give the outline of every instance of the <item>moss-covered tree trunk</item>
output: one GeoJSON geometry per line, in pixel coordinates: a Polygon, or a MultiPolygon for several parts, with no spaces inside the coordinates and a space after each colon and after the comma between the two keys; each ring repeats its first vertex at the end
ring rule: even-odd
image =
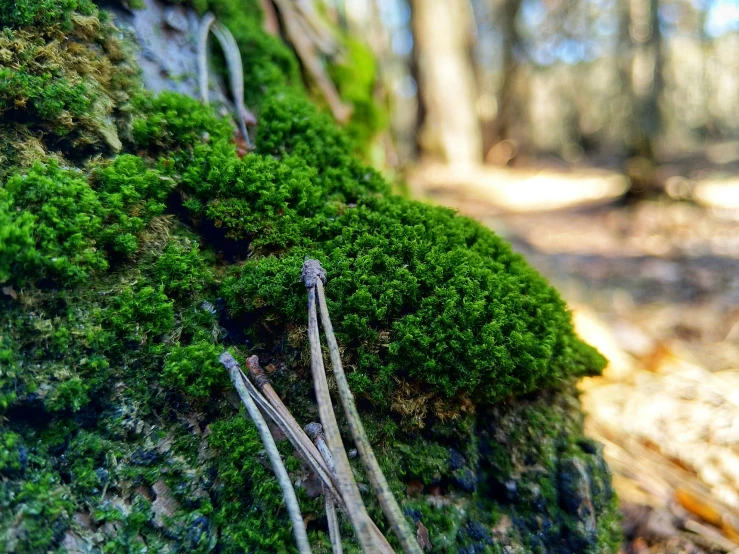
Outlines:
{"type": "MultiPolygon", "coordinates": [[[[614,552],[619,538],[609,475],[596,445],[584,438],[573,380],[601,370],[604,360],[576,337],[561,297],[508,245],[483,226],[446,210],[392,196],[382,178],[356,158],[351,140],[307,99],[293,54],[280,40],[263,33],[257,1],[221,0],[185,8],[186,22],[209,8],[233,32],[244,60],[246,104],[257,113],[256,150],[241,157],[235,126],[219,107],[207,106],[181,92],[148,93],[137,68],[153,55],[129,25],[138,15],[118,6],[116,19],[87,0],[0,2],[0,291],[0,550],[7,552],[293,552],[292,535],[279,492],[253,425],[234,401],[217,355],[227,348],[238,357],[257,353],[289,408],[302,425],[316,418],[308,370],[304,288],[297,281],[306,254],[319,259],[330,276],[327,291],[350,382],[373,445],[407,516],[422,534],[427,529],[433,552],[501,552],[504,544],[516,551],[614,552]]],[[[306,468],[284,441],[280,446],[295,483],[315,552],[330,551],[320,491],[306,468]]],[[[348,523],[341,520],[346,552],[357,552],[348,523]]],[[[366,494],[371,516],[388,532],[377,503],[366,494]]],[[[162,37],[192,24],[165,20],[162,37]]]]}

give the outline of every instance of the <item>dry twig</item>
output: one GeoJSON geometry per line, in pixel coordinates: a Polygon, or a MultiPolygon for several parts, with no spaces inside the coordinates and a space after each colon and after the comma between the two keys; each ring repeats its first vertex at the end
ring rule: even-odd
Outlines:
{"type": "Polygon", "coordinates": [[[245,378],[238,363],[229,352],[224,352],[218,359],[229,372],[232,381],[251,418],[254,422],[270,459],[273,469],[282,489],[283,495],[292,524],[294,535],[300,554],[312,554],[296,495],[273,438],[260,412],[249,393],[244,383],[245,378]]]}
{"type": "MultiPolygon", "coordinates": [[[[343,550],[335,507],[332,496],[324,490],[325,500],[325,507],[328,525],[329,534],[331,542],[333,554],[342,554],[343,550]]],[[[319,452],[330,469],[335,473],[335,463],[326,443],[321,424],[314,422],[305,426],[304,430],[312,439],[319,452]]]]}
{"type": "Polygon", "coordinates": [[[339,391],[341,401],[354,441],[384,513],[400,542],[405,554],[423,554],[415,538],[415,534],[405,518],[391,490],[375,456],[355,404],[353,396],[348,384],[341,360],[338,344],[334,334],[327,307],[322,280],[317,278],[315,285],[318,296],[322,324],[329,348],[333,370],[339,391]]]}
{"type": "Polygon", "coordinates": [[[353,109],[342,101],[336,89],[323,68],[314,44],[301,21],[301,15],[297,13],[289,0],[274,0],[283,20],[285,31],[295,50],[304,66],[322,92],[335,119],[341,123],[345,123],[350,119],[353,109]]]}
{"type": "MultiPolygon", "coordinates": [[[[291,442],[296,450],[301,453],[306,461],[322,482],[327,501],[337,504],[343,512],[347,514],[346,501],[342,496],[332,456],[325,442],[320,440],[316,444],[307,437],[306,433],[311,434],[311,430],[316,429],[309,424],[303,431],[294,419],[270,384],[260,365],[257,356],[252,356],[246,361],[249,373],[255,385],[242,375],[248,391],[261,410],[270,417],[291,442]],[[262,394],[257,392],[257,387],[262,394]]],[[[393,550],[382,533],[370,518],[370,530],[374,536],[380,549],[380,554],[395,554],[393,550]]],[[[318,429],[322,431],[320,424],[316,424],[318,429]]]]}
{"type": "Polygon", "coordinates": [[[370,526],[370,520],[353,476],[340,434],[329,392],[320,343],[316,306],[316,282],[320,279],[325,279],[325,273],[318,262],[314,260],[309,260],[304,263],[302,278],[308,291],[308,334],[311,352],[311,366],[321,422],[322,422],[327,442],[335,461],[340,490],[346,503],[347,513],[361,547],[366,552],[377,552],[380,548],[370,526]]]}

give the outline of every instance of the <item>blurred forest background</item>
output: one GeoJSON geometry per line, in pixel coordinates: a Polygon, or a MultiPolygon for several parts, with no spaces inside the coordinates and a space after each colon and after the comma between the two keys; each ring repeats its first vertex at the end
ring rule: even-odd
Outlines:
{"type": "MultiPolygon", "coordinates": [[[[295,0],[295,9],[305,14],[304,34],[315,47],[301,51],[305,73],[336,118],[345,122],[371,162],[412,195],[453,207],[489,226],[505,237],[557,286],[571,306],[578,331],[611,360],[603,377],[584,380],[580,386],[590,434],[604,445],[624,515],[625,553],[677,553],[739,552],[739,2],[735,0],[319,0],[295,0]],[[326,35],[308,14],[316,8],[343,38],[340,49],[322,47],[326,35]]],[[[275,33],[287,13],[281,0],[272,14],[275,33]]],[[[299,52],[300,36],[287,37],[299,52]]]]}
{"type": "Polygon", "coordinates": [[[332,0],[337,16],[352,33],[370,44],[378,60],[382,86],[388,100],[390,129],[395,148],[387,151],[386,165],[401,168],[424,158],[451,163],[528,166],[599,166],[626,172],[635,186],[664,185],[669,177],[692,170],[735,169],[739,153],[739,2],[728,0],[332,0]],[[680,166],[664,173],[655,173],[655,166],[673,163],[680,166]]]}

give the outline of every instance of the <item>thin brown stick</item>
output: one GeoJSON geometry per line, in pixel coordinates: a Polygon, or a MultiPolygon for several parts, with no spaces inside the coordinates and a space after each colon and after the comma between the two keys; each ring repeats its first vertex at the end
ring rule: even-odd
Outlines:
{"type": "Polygon", "coordinates": [[[274,472],[278,479],[292,524],[295,538],[300,554],[312,554],[296,495],[273,438],[265,421],[249,393],[242,379],[243,374],[238,363],[230,353],[225,352],[220,355],[219,360],[229,372],[232,381],[240,397],[256,427],[270,459],[274,472]]]}
{"type": "MultiPolygon", "coordinates": [[[[247,359],[247,366],[254,385],[244,376],[247,388],[257,404],[275,423],[288,438],[296,450],[301,453],[307,462],[322,482],[324,487],[324,494],[329,493],[342,512],[347,513],[346,503],[342,497],[333,459],[325,440],[320,447],[309,438],[311,426],[315,424],[322,433],[322,428],[319,423],[308,424],[303,431],[299,425],[270,384],[259,363],[257,355],[247,359]],[[262,394],[257,392],[257,387],[262,394]]],[[[380,553],[385,554],[395,554],[386,538],[370,518],[371,531],[380,546],[380,553]]]]}
{"type": "Polygon", "coordinates": [[[260,6],[262,9],[264,17],[263,22],[263,29],[269,34],[273,36],[279,36],[279,21],[274,6],[270,0],[259,0],[260,6]]]}
{"type": "Polygon", "coordinates": [[[259,364],[258,357],[254,355],[247,359],[246,363],[249,373],[254,384],[264,396],[268,405],[263,408],[288,438],[296,449],[301,452],[313,470],[325,486],[332,487],[337,495],[339,494],[338,482],[335,477],[334,469],[328,465],[324,458],[285,406],[266,378],[259,364]]]}
{"type": "MultiPolygon", "coordinates": [[[[325,507],[327,518],[329,533],[333,554],[343,554],[343,550],[336,512],[332,496],[324,491],[325,498],[325,507]]],[[[323,434],[322,427],[320,423],[313,422],[305,426],[305,431],[313,440],[316,447],[323,457],[328,466],[335,471],[335,464],[327,445],[323,434]]]]}
{"type": "Polygon", "coordinates": [[[333,554],[343,554],[343,549],[340,530],[338,520],[336,509],[333,497],[330,494],[324,493],[325,501],[325,508],[329,534],[333,554]]]}
{"type": "Polygon", "coordinates": [[[380,548],[370,528],[370,520],[363,502],[344,448],[333,409],[333,405],[330,397],[319,336],[317,317],[315,283],[325,274],[317,262],[309,260],[304,264],[302,277],[308,292],[308,332],[311,354],[311,367],[320,416],[327,442],[335,461],[340,490],[346,503],[348,517],[355,531],[356,536],[362,550],[368,553],[377,552],[380,548]]]}
{"type": "Polygon", "coordinates": [[[341,360],[338,344],[335,337],[327,308],[322,279],[317,279],[315,285],[318,296],[322,323],[330,353],[334,374],[337,384],[341,401],[349,427],[362,460],[383,511],[402,547],[405,554],[422,554],[422,551],[408,522],[405,518],[391,490],[375,456],[355,404],[353,395],[348,384],[341,360]]]}
{"type": "Polygon", "coordinates": [[[353,107],[343,102],[335,87],[322,66],[314,45],[302,29],[297,15],[289,0],[275,0],[276,5],[280,12],[284,23],[284,29],[302,63],[321,91],[335,119],[341,123],[346,123],[352,117],[353,107]]]}

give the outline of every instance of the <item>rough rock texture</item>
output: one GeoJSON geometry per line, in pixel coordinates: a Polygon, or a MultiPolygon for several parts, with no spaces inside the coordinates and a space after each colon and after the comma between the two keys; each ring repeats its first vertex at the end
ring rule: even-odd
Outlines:
{"type": "MultiPolygon", "coordinates": [[[[259,115],[255,152],[238,157],[233,124],[190,97],[174,92],[147,94],[135,72],[134,39],[88,0],[0,2],[0,284],[0,551],[13,552],[294,552],[288,518],[255,429],[239,408],[217,356],[228,347],[238,358],[256,352],[286,404],[303,425],[317,418],[308,374],[304,287],[298,281],[304,256],[319,258],[328,275],[326,290],[351,383],[370,437],[403,508],[432,552],[614,552],[619,538],[609,474],[596,445],[584,439],[573,379],[600,371],[604,359],[574,335],[568,312],[556,292],[499,238],[481,226],[452,212],[392,196],[385,181],[359,161],[353,143],[307,100],[293,56],[283,43],[262,33],[257,3],[228,0],[192,4],[200,13],[208,7],[233,31],[244,58],[247,102],[259,115]]],[[[314,551],[330,552],[320,493],[314,479],[284,441],[279,443],[297,488],[314,551]]],[[[161,36],[184,29],[193,16],[186,9],[163,8],[161,36]]],[[[342,522],[346,552],[357,552],[348,523],[342,522]]],[[[366,493],[372,516],[386,530],[380,509],[366,493]]],[[[360,482],[368,483],[355,459],[360,482]]]]}

